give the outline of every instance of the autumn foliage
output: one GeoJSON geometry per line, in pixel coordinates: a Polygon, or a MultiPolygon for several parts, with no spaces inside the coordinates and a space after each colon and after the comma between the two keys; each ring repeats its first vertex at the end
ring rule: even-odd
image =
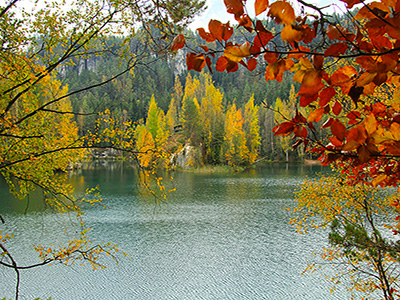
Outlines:
{"type": "MultiPolygon", "coordinates": [[[[350,161],[349,167],[355,175],[353,181],[367,181],[376,186],[396,186],[399,180],[399,170],[398,157],[400,153],[400,126],[399,103],[395,101],[387,102],[375,96],[377,91],[383,88],[390,89],[399,85],[400,19],[400,1],[388,0],[366,4],[362,1],[343,1],[348,9],[357,8],[357,10],[348,13],[349,21],[344,25],[337,24],[319,8],[301,1],[299,2],[308,9],[313,8],[314,14],[298,14],[289,2],[259,0],[255,2],[255,16],[251,18],[247,15],[244,3],[239,0],[224,0],[228,13],[233,14],[239,26],[252,33],[252,39],[238,45],[230,39],[235,28],[215,20],[210,21],[208,31],[199,27],[198,32],[205,42],[196,53],[192,52],[187,55],[187,68],[199,71],[206,67],[213,72],[213,60],[217,71],[235,72],[240,64],[251,71],[262,65],[265,71],[265,79],[281,81],[285,72],[293,74],[293,79],[302,85],[297,93],[299,106],[307,108],[306,113],[293,112],[294,117],[277,125],[273,130],[276,135],[291,135],[297,140],[296,147],[303,145],[311,151],[318,153],[323,164],[327,164],[337,161],[350,161]],[[274,32],[268,31],[259,17],[264,14],[275,22],[280,31],[274,32]],[[316,134],[316,127],[322,119],[322,128],[330,130],[329,140],[323,141],[316,134]]],[[[172,46],[174,50],[184,47],[183,35],[178,37],[172,46]]]]}

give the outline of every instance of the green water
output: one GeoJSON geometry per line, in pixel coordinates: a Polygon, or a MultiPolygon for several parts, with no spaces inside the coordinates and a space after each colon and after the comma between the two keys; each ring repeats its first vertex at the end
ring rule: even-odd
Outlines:
{"type": "MultiPolygon", "coordinates": [[[[299,236],[288,223],[290,214],[285,208],[293,205],[293,191],[305,177],[325,170],[318,166],[273,164],[235,174],[207,174],[175,173],[172,186],[177,189],[166,202],[157,203],[154,198],[145,195],[137,185],[137,172],[127,164],[116,163],[103,166],[92,166],[69,175],[69,179],[79,193],[87,187],[100,186],[107,210],[97,207],[85,207],[86,222],[92,229],[90,234],[94,242],[107,241],[118,244],[119,248],[129,253],[133,260],[121,258],[118,266],[105,259],[108,269],[92,271],[90,267],[68,267],[56,265],[22,272],[21,300],[36,297],[58,299],[195,299],[325,299],[350,299],[345,285],[332,295],[329,291],[332,286],[320,273],[300,275],[307,264],[316,260],[310,252],[326,245],[326,233],[315,233],[299,236]]],[[[25,246],[37,242],[60,240],[71,237],[77,226],[72,216],[60,216],[46,211],[38,196],[32,196],[27,207],[26,200],[11,205],[4,186],[0,195],[1,213],[6,220],[5,229],[14,231],[15,237],[11,245],[22,262],[30,263],[35,262],[31,249],[25,246]]],[[[0,267],[0,297],[13,295],[14,273],[0,267]]]]}

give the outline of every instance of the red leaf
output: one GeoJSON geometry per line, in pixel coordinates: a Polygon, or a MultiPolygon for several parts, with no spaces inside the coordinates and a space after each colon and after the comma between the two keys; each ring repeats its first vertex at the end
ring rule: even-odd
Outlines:
{"type": "Polygon", "coordinates": [[[303,95],[301,96],[300,99],[299,103],[301,107],[305,107],[307,106],[316,100],[317,100],[317,96],[316,94],[314,95],[309,96],[303,95]]]}
{"type": "Polygon", "coordinates": [[[279,54],[274,52],[268,52],[264,54],[264,59],[270,64],[271,64],[275,63],[278,59],[279,58],[279,54]]]}
{"type": "Polygon", "coordinates": [[[296,126],[295,130],[294,131],[295,136],[302,138],[307,138],[307,129],[303,126],[296,126]]]}
{"type": "Polygon", "coordinates": [[[257,64],[257,60],[254,58],[250,58],[247,63],[247,66],[250,71],[252,71],[256,68],[257,64]]]}
{"type": "Polygon", "coordinates": [[[250,32],[252,32],[253,28],[252,27],[252,22],[249,16],[245,14],[244,14],[239,17],[235,17],[236,21],[238,21],[239,26],[241,26],[245,28],[250,32]]]}
{"type": "Polygon", "coordinates": [[[225,71],[228,64],[228,60],[224,56],[220,56],[222,57],[219,57],[216,63],[216,70],[220,72],[224,72],[225,71]]]}
{"type": "Polygon", "coordinates": [[[270,40],[274,38],[274,36],[269,32],[259,32],[255,37],[253,42],[253,46],[261,48],[261,47],[265,47],[270,40]]]}
{"type": "Polygon", "coordinates": [[[348,47],[347,44],[343,43],[335,43],[328,47],[324,54],[325,57],[330,56],[336,57],[340,55],[345,53],[348,47]]]}
{"type": "Polygon", "coordinates": [[[321,55],[314,55],[313,58],[313,64],[316,70],[321,70],[323,66],[324,57],[321,55]]]}
{"type": "Polygon", "coordinates": [[[256,26],[255,28],[257,32],[257,33],[261,33],[261,32],[265,33],[269,33],[271,32],[266,29],[265,28],[263,24],[260,20],[257,20],[256,22],[256,26]]]}
{"type": "Polygon", "coordinates": [[[257,16],[262,13],[268,8],[269,2],[268,0],[256,0],[255,3],[255,12],[256,16],[257,16]]]}
{"type": "Polygon", "coordinates": [[[320,91],[319,96],[320,99],[319,102],[320,107],[324,107],[325,105],[329,103],[329,102],[336,94],[336,92],[334,88],[333,87],[329,87],[320,91]]]}
{"type": "Polygon", "coordinates": [[[234,62],[228,60],[228,65],[227,63],[226,69],[227,73],[236,72],[238,69],[238,63],[234,62]]]}
{"type": "Polygon", "coordinates": [[[367,147],[363,145],[361,145],[357,150],[358,155],[358,159],[359,159],[361,163],[365,163],[366,162],[371,158],[370,153],[367,147]]]}
{"type": "Polygon", "coordinates": [[[186,58],[186,62],[188,67],[188,70],[192,70],[192,69],[199,72],[204,68],[206,61],[205,63],[205,58],[203,54],[188,53],[186,58]]]}
{"type": "Polygon", "coordinates": [[[211,42],[215,41],[215,37],[214,37],[209,33],[204,30],[204,28],[198,28],[197,30],[199,34],[202,39],[206,40],[206,42],[211,42]]]}
{"type": "Polygon", "coordinates": [[[334,120],[333,118],[329,118],[324,124],[322,124],[321,128],[327,128],[331,126],[334,120]]]}
{"type": "Polygon", "coordinates": [[[342,104],[341,106],[340,102],[336,101],[335,102],[332,107],[332,110],[334,114],[338,116],[341,113],[342,109],[342,104]]]}
{"type": "Polygon", "coordinates": [[[185,43],[185,39],[183,35],[181,33],[174,38],[172,45],[172,49],[170,50],[174,51],[178,50],[184,47],[185,43]]]}
{"type": "Polygon", "coordinates": [[[199,47],[200,47],[206,52],[210,51],[209,50],[209,48],[207,46],[203,45],[199,45],[199,47]]]}
{"type": "Polygon", "coordinates": [[[333,146],[337,147],[341,147],[343,145],[342,141],[340,141],[337,137],[333,136],[334,137],[330,137],[329,140],[331,142],[333,146]]]}
{"type": "Polygon", "coordinates": [[[358,87],[354,85],[354,86],[351,87],[348,94],[357,106],[358,101],[360,97],[363,93],[364,89],[363,87],[358,87]]]}
{"type": "Polygon", "coordinates": [[[332,25],[328,25],[326,31],[326,33],[329,39],[333,40],[334,39],[338,39],[342,37],[341,33],[340,32],[336,27],[332,25]]]}
{"type": "Polygon", "coordinates": [[[211,64],[211,58],[208,56],[206,56],[206,64],[211,74],[213,74],[213,71],[211,67],[212,62],[211,64]]]}
{"type": "Polygon", "coordinates": [[[292,122],[284,122],[274,127],[272,130],[274,133],[274,135],[279,135],[286,136],[290,134],[294,131],[295,127],[295,124],[292,122]]]}
{"type": "Polygon", "coordinates": [[[292,120],[293,122],[298,123],[304,124],[308,122],[307,121],[305,117],[296,109],[296,113],[294,118],[292,120]]]}
{"type": "Polygon", "coordinates": [[[351,125],[353,125],[359,122],[360,121],[356,119],[359,119],[361,115],[360,112],[354,111],[351,112],[346,115],[346,116],[349,120],[348,124],[351,125]]]}
{"type": "Polygon", "coordinates": [[[241,0],[224,0],[225,5],[227,9],[227,12],[235,15],[235,17],[239,17],[244,14],[244,6],[241,0]]]}
{"type": "Polygon", "coordinates": [[[340,141],[343,141],[345,137],[346,133],[346,129],[342,122],[336,119],[334,119],[331,125],[331,131],[333,135],[337,137],[340,141]]]}
{"type": "Polygon", "coordinates": [[[346,5],[348,9],[351,9],[354,5],[363,2],[360,0],[340,0],[346,3],[348,5],[346,5]]]}

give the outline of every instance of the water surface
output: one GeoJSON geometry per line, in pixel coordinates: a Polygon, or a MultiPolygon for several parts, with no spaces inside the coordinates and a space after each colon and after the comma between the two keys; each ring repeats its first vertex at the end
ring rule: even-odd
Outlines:
{"type": "MultiPolygon", "coordinates": [[[[326,235],[321,233],[298,235],[288,223],[290,214],[285,208],[293,205],[293,191],[306,176],[314,176],[315,172],[324,171],[321,167],[297,165],[273,164],[241,173],[229,174],[205,174],[176,173],[174,183],[177,191],[170,196],[167,202],[157,203],[154,198],[144,195],[138,187],[135,170],[119,163],[80,171],[70,175],[70,181],[80,193],[87,187],[100,186],[107,210],[97,207],[85,207],[87,224],[92,228],[90,234],[94,242],[109,241],[118,245],[121,250],[128,252],[132,260],[121,257],[118,265],[105,259],[108,269],[94,271],[89,267],[53,265],[22,272],[21,299],[31,299],[35,297],[58,299],[150,299],[208,300],[215,299],[275,299],[348,299],[349,295],[344,286],[334,294],[330,293],[331,284],[319,273],[301,275],[306,264],[315,261],[312,251],[326,245],[326,235]]],[[[28,207],[26,200],[16,203],[8,201],[9,197],[4,186],[0,193],[1,213],[6,220],[5,229],[14,230],[15,238],[11,243],[20,262],[32,263],[36,261],[29,245],[45,241],[53,242],[71,237],[77,228],[73,216],[60,216],[43,210],[44,206],[32,196],[28,207]]],[[[12,271],[0,267],[0,297],[13,297],[15,275],[12,271]]]]}

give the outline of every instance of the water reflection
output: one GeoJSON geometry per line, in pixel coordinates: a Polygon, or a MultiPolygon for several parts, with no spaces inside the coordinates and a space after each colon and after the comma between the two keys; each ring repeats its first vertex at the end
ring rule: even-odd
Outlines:
{"type": "MultiPolygon", "coordinates": [[[[91,271],[86,268],[53,266],[23,273],[22,299],[30,299],[34,296],[56,299],[202,299],[346,299],[350,297],[344,289],[333,295],[329,293],[329,284],[318,274],[300,275],[308,261],[315,259],[310,254],[312,250],[325,244],[325,237],[315,233],[305,236],[298,236],[288,224],[289,214],[284,208],[291,205],[293,188],[307,175],[312,176],[317,171],[321,171],[320,167],[276,165],[269,165],[242,173],[228,174],[208,174],[178,173],[174,174],[177,191],[165,202],[155,204],[154,199],[141,193],[137,186],[137,174],[133,168],[116,164],[106,168],[96,165],[70,175],[70,181],[80,193],[87,187],[99,185],[108,209],[90,208],[86,209],[86,221],[90,227],[93,241],[111,241],[130,254],[134,260],[122,260],[119,266],[112,265],[106,270],[91,271]]],[[[20,255],[30,252],[23,246],[35,240],[66,238],[55,234],[59,228],[73,230],[74,223],[66,217],[59,218],[51,214],[30,213],[21,216],[9,211],[5,213],[10,223],[18,230],[20,255]],[[39,224],[47,224],[46,230],[39,224]]],[[[11,297],[13,274],[4,270],[0,270],[5,279],[0,281],[0,290],[5,292],[4,296],[11,297]]]]}

